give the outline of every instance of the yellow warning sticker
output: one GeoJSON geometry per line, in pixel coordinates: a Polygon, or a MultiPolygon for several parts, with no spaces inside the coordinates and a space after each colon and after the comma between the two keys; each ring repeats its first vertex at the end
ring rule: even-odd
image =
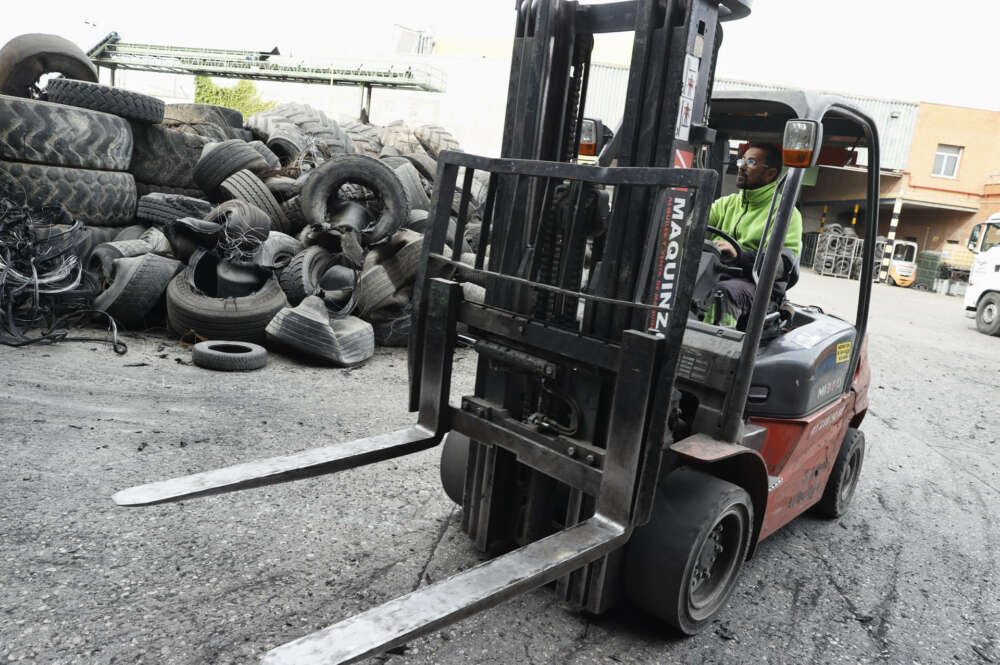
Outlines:
{"type": "Polygon", "coordinates": [[[849,360],[851,352],[852,344],[851,342],[837,343],[837,353],[836,358],[838,364],[849,360]]]}

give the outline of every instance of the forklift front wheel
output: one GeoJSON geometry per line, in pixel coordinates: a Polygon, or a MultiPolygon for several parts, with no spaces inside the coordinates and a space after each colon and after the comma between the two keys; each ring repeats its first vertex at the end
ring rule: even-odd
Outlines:
{"type": "Polygon", "coordinates": [[[822,497],[815,507],[815,512],[821,516],[829,518],[837,518],[846,511],[854,495],[861,472],[865,451],[865,438],[862,431],[852,428],[848,428],[822,497]]]}
{"type": "Polygon", "coordinates": [[[704,629],[722,608],[734,588],[746,557],[753,531],[753,504],[747,492],[738,486],[705,473],[682,467],[660,481],[651,521],[635,531],[627,546],[625,573],[626,591],[631,602],[639,608],[663,620],[684,634],[693,635],[704,629]]]}
{"type": "Polygon", "coordinates": [[[468,463],[470,440],[467,436],[451,430],[445,436],[442,443],[440,470],[441,482],[447,496],[458,505],[462,505],[466,472],[468,463]]]}

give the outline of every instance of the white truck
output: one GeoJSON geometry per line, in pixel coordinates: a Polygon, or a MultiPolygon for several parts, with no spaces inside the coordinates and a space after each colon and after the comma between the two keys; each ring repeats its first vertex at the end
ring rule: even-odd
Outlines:
{"type": "Polygon", "coordinates": [[[964,303],[967,317],[976,318],[977,330],[988,335],[1000,335],[1000,213],[990,216],[986,221],[973,227],[967,247],[976,255],[970,272],[969,285],[965,295],[964,303]]]}

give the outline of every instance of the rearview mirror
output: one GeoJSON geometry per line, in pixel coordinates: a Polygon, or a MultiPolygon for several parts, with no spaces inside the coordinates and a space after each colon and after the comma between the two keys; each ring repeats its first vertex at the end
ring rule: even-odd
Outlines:
{"type": "Polygon", "coordinates": [[[982,229],[982,224],[978,224],[973,226],[971,231],[969,240],[967,244],[968,249],[973,252],[977,252],[978,248],[979,240],[982,229]]]}

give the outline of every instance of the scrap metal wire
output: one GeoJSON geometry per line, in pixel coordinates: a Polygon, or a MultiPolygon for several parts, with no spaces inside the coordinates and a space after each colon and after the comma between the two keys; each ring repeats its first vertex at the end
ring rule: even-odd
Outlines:
{"type": "MultiPolygon", "coordinates": [[[[0,172],[0,217],[0,344],[17,347],[40,343],[52,343],[60,341],[109,341],[104,339],[70,337],[67,326],[80,324],[86,315],[93,312],[91,305],[99,288],[86,275],[78,255],[80,248],[86,241],[86,229],[81,222],[75,221],[60,207],[34,208],[26,204],[26,193],[6,172],[0,172]],[[28,330],[38,330],[35,336],[28,335],[28,330]]],[[[117,325],[109,314],[98,312],[109,320],[110,342],[116,353],[125,353],[127,347],[117,339],[117,325]]]]}

